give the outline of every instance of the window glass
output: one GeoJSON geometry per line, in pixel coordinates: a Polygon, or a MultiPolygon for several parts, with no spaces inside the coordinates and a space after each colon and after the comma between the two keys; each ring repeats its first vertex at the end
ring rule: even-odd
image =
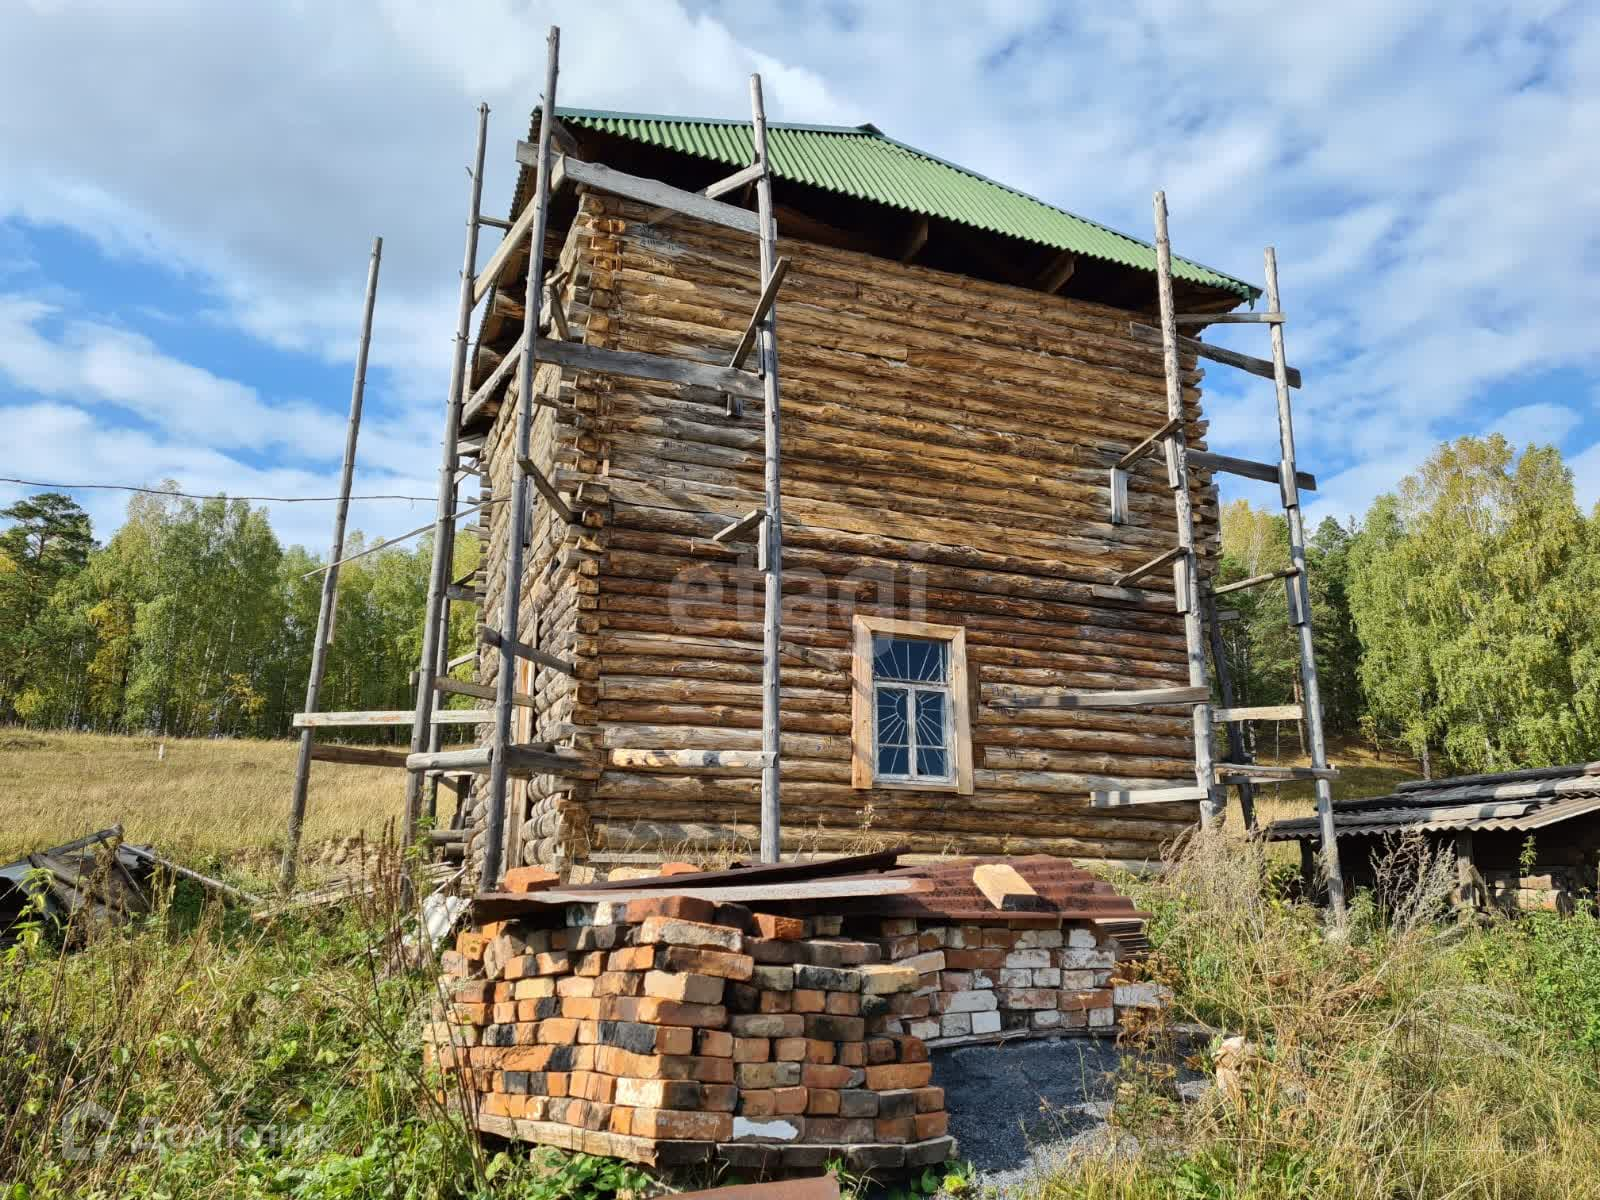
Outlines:
{"type": "Polygon", "coordinates": [[[949,679],[949,643],[935,640],[884,636],[875,636],[873,646],[876,775],[881,778],[946,780],[951,777],[949,679]]]}

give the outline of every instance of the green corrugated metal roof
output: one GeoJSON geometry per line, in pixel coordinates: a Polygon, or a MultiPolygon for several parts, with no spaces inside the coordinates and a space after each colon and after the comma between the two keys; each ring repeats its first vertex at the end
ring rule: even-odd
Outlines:
{"type": "MultiPolygon", "coordinates": [[[[773,170],[780,178],[927,216],[936,217],[1038,244],[1155,272],[1154,247],[887,137],[872,125],[853,127],[768,123],[773,170]]],[[[738,167],[753,161],[753,136],[750,122],[665,116],[575,108],[557,108],[562,119],[571,124],[738,167]]],[[[1261,294],[1253,285],[1174,255],[1174,277],[1226,290],[1252,300],[1261,294]]]]}

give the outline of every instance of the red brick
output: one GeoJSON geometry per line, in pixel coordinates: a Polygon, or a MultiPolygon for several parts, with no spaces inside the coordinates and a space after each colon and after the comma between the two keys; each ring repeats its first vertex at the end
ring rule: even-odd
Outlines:
{"type": "Polygon", "coordinates": [[[493,996],[496,985],[487,981],[480,980],[462,983],[454,989],[453,998],[457,1003],[483,1003],[489,1001],[493,996]]]}
{"type": "Polygon", "coordinates": [[[644,975],[633,971],[612,971],[604,972],[595,978],[593,994],[600,997],[612,995],[637,996],[644,992],[644,975]]]}
{"type": "Polygon", "coordinates": [[[997,970],[1004,965],[1005,951],[998,949],[954,949],[945,951],[947,967],[952,970],[971,970],[983,968],[997,970]]]}
{"type": "Polygon", "coordinates": [[[642,978],[643,995],[698,1004],[721,1004],[726,980],[716,976],[650,970],[642,978]]]}
{"type": "Polygon", "coordinates": [[[690,1080],[704,1083],[731,1084],[734,1079],[734,1065],[731,1059],[690,1056],[666,1056],[633,1054],[617,1047],[602,1046],[594,1048],[594,1068],[607,1074],[638,1079],[690,1080]]]}
{"type": "Polygon", "coordinates": [[[920,1113],[912,1118],[915,1140],[919,1141],[946,1135],[948,1129],[948,1114],[942,1111],[920,1113]]]}
{"type": "Polygon", "coordinates": [[[778,1115],[798,1115],[805,1112],[808,1101],[808,1090],[802,1086],[791,1086],[774,1089],[775,1110],[778,1115]]]}
{"type": "Polygon", "coordinates": [[[839,1043],[836,1048],[836,1061],[841,1065],[855,1067],[863,1067],[868,1061],[870,1042],[852,1042],[850,1043],[839,1043]]]}
{"type": "Polygon", "coordinates": [[[732,1060],[737,1063],[770,1061],[774,1044],[767,1038],[736,1038],[732,1041],[732,1060]]]}
{"type": "Polygon", "coordinates": [[[695,1037],[696,1030],[688,1027],[668,1026],[658,1026],[656,1037],[656,1052],[661,1055],[678,1056],[686,1056],[694,1053],[695,1037]]]}
{"type": "Polygon", "coordinates": [[[651,917],[665,917],[688,921],[709,922],[715,913],[715,904],[707,900],[678,895],[665,895],[634,900],[627,905],[625,918],[628,923],[641,923],[651,917]]]}
{"type": "Polygon", "coordinates": [[[942,1111],[945,1105],[944,1089],[935,1085],[916,1089],[914,1093],[917,1112],[921,1114],[942,1111]]]}
{"type": "Polygon", "coordinates": [[[559,875],[538,866],[522,866],[506,870],[503,875],[504,890],[517,893],[529,893],[547,890],[559,882],[559,875]]]}
{"type": "Polygon", "coordinates": [[[756,964],[751,956],[711,949],[674,945],[660,947],[655,956],[655,967],[663,971],[701,974],[739,981],[750,979],[756,964]]]}
{"type": "Polygon", "coordinates": [[[786,1013],[792,1011],[792,1004],[790,993],[786,992],[762,990],[759,994],[758,1011],[765,1013],[786,1013]]]}
{"type": "Polygon", "coordinates": [[[596,990],[595,978],[575,975],[569,975],[559,979],[556,988],[556,994],[561,997],[592,997],[596,990]]]}
{"type": "Polygon", "coordinates": [[[732,1057],[734,1040],[731,1034],[723,1030],[701,1029],[697,1031],[696,1052],[703,1055],[714,1057],[732,1057]]]}
{"type": "Polygon", "coordinates": [[[632,1119],[632,1135],[660,1140],[727,1141],[732,1135],[732,1115],[724,1113],[690,1112],[649,1109],[635,1109],[632,1119]]]}
{"type": "Polygon", "coordinates": [[[827,993],[819,990],[809,989],[795,989],[789,993],[793,1011],[799,1013],[817,1013],[825,1011],[827,993]]]}
{"type": "Polygon", "coordinates": [[[569,1018],[587,1020],[599,1019],[605,999],[585,996],[568,996],[561,999],[561,1016],[569,1018]]]}
{"type": "Polygon", "coordinates": [[[809,1088],[806,1114],[817,1116],[837,1116],[840,1110],[840,1096],[838,1090],[809,1088]]]}
{"type": "Polygon", "coordinates": [[[718,1027],[724,1025],[727,1019],[726,1009],[717,1005],[699,1005],[648,997],[608,997],[601,1001],[601,1011],[604,1018],[668,1025],[718,1027]]]}
{"type": "Polygon", "coordinates": [[[690,863],[679,861],[662,863],[658,875],[668,877],[680,875],[701,873],[703,868],[690,863]]]}
{"type": "Polygon", "coordinates": [[[925,1042],[921,1038],[906,1034],[890,1035],[890,1040],[896,1045],[896,1057],[901,1061],[910,1063],[927,1061],[929,1056],[925,1042]]]}
{"type": "Polygon", "coordinates": [[[481,961],[489,939],[483,932],[466,930],[459,933],[456,942],[456,951],[466,960],[473,963],[481,961]]]}
{"type": "Polygon", "coordinates": [[[867,1088],[879,1091],[924,1087],[930,1083],[932,1071],[931,1063],[925,1062],[881,1064],[865,1068],[867,1088]]]}
{"type": "Polygon", "coordinates": [[[773,1116],[776,1112],[776,1089],[740,1089],[738,1104],[736,1111],[739,1116],[751,1119],[759,1119],[773,1116]]]}
{"type": "Polygon", "coordinates": [[[1059,1010],[1067,1012],[1084,1011],[1089,1009],[1108,1008],[1113,1006],[1113,992],[1109,989],[1096,989],[1098,990],[1059,993],[1059,1010]]]}
{"type": "Polygon", "coordinates": [[[874,1130],[876,1139],[881,1142],[892,1143],[903,1143],[913,1139],[915,1130],[913,1117],[898,1117],[896,1118],[879,1118],[874,1121],[874,1130]]]}
{"type": "Polygon", "coordinates": [[[578,1022],[570,1018],[550,1018],[539,1023],[538,1032],[539,1043],[554,1045],[576,1043],[578,1022]]]}
{"type": "Polygon", "coordinates": [[[645,946],[632,946],[611,951],[607,958],[606,967],[608,971],[621,971],[640,972],[654,969],[655,951],[653,947],[645,946]]]}
{"type": "Polygon", "coordinates": [[[788,940],[797,940],[805,937],[805,928],[804,921],[798,918],[761,913],[755,913],[754,917],[760,937],[767,939],[788,940]]]}
{"type": "Polygon", "coordinates": [[[825,993],[825,1006],[824,1011],[829,1014],[849,1016],[859,1015],[861,1010],[861,997],[858,993],[838,992],[825,993]]]}
{"type": "Polygon", "coordinates": [[[850,1086],[855,1070],[849,1067],[838,1065],[814,1063],[808,1063],[802,1066],[802,1083],[807,1087],[823,1089],[842,1089],[850,1086]]]}

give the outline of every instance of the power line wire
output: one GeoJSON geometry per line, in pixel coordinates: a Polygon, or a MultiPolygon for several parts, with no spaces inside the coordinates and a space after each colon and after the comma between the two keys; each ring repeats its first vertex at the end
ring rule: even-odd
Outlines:
{"type": "MultiPolygon", "coordinates": [[[[129,485],[82,483],[54,483],[0,476],[0,482],[60,491],[89,490],[112,490],[206,500],[218,498],[281,503],[332,502],[340,500],[340,496],[306,496],[228,495],[222,492],[201,494],[129,485]]],[[[435,501],[437,497],[400,494],[370,494],[348,496],[351,501],[381,500],[435,501]]]]}

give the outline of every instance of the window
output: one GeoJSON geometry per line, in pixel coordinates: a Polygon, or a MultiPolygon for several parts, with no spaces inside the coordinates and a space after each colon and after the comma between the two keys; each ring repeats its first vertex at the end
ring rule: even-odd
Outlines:
{"type": "Polygon", "coordinates": [[[855,622],[853,669],[852,776],[854,787],[907,787],[972,792],[969,704],[964,656],[964,631],[959,627],[857,616],[855,622]]]}

